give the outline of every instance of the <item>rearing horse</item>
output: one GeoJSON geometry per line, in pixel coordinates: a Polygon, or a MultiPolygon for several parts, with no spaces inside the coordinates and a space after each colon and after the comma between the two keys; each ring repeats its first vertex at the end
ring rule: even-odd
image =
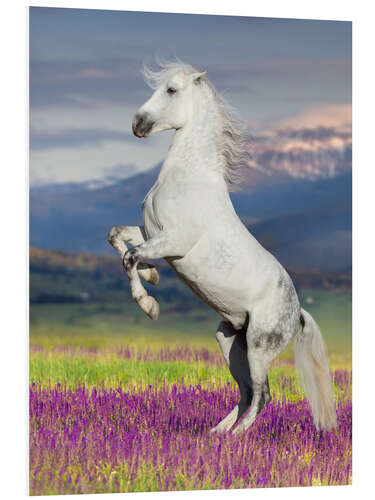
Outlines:
{"type": "Polygon", "coordinates": [[[145,138],[156,132],[172,129],[176,131],[157,180],[143,202],[144,227],[117,226],[112,228],[108,236],[109,241],[120,254],[130,282],[133,297],[146,314],[157,320],[160,305],[142,287],[140,278],[157,285],[160,276],[154,266],[141,262],[145,260],[164,258],[193,292],[223,317],[215,334],[224,357],[240,391],[240,401],[230,413],[210,431],[229,431],[248,409],[242,420],[234,429],[234,433],[246,431],[271,398],[267,373],[270,362],[294,339],[296,363],[300,373],[303,386],[310,403],[315,424],[318,429],[332,429],[337,425],[329,368],[320,331],[310,314],[301,308],[291,279],[279,262],[250,234],[237,215],[232,205],[228,190],[237,182],[242,167],[246,166],[245,131],[243,123],[234,110],[216,91],[203,72],[199,72],[189,65],[175,62],[162,64],[160,71],[156,72],[144,67],[144,76],[154,92],[150,99],[137,111],[132,124],[135,136],[145,138]],[[128,250],[125,243],[130,243],[133,247],[128,250]]]}

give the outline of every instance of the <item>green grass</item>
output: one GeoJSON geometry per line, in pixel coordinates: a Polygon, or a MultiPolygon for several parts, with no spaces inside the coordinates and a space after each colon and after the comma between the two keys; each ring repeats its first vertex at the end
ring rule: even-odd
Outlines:
{"type": "MultiPolygon", "coordinates": [[[[221,386],[226,383],[235,384],[226,365],[210,365],[204,362],[164,361],[148,361],[124,360],[109,352],[99,353],[93,358],[84,355],[71,356],[61,353],[45,352],[41,353],[33,353],[30,359],[30,382],[45,387],[51,387],[58,383],[73,390],[84,383],[89,388],[103,386],[108,389],[122,387],[128,390],[134,389],[139,390],[151,384],[156,390],[170,384],[200,385],[204,388],[212,388],[221,386]]],[[[274,363],[269,371],[269,382],[273,399],[284,398],[289,401],[294,402],[304,398],[294,365],[280,361],[274,363]]],[[[339,388],[335,387],[336,396],[339,396],[339,388]]]]}
{"type": "MultiPolygon", "coordinates": [[[[103,303],[90,302],[77,304],[58,304],[32,305],[30,309],[30,343],[49,348],[59,346],[77,346],[97,348],[126,345],[158,348],[166,344],[172,346],[183,345],[198,348],[218,349],[215,337],[215,331],[220,320],[219,316],[207,307],[178,314],[166,303],[161,303],[161,313],[158,321],[152,321],[141,311],[135,303],[103,303]]],[[[343,365],[351,367],[351,295],[347,293],[338,294],[321,290],[300,290],[299,294],[302,306],[312,314],[320,326],[327,346],[330,360],[334,368],[343,365]]],[[[291,346],[280,356],[285,359],[293,359],[293,350],[291,346]]]]}
{"type": "Polygon", "coordinates": [[[181,361],[149,361],[125,360],[112,355],[93,359],[86,356],[68,356],[52,353],[48,354],[42,353],[36,353],[30,357],[30,381],[43,385],[53,385],[57,383],[64,384],[71,388],[83,383],[88,386],[97,386],[103,383],[107,388],[130,385],[135,386],[152,384],[156,386],[165,384],[179,383],[183,379],[186,384],[225,382],[230,380],[230,376],[226,366],[210,366],[202,362],[189,363],[181,361]]]}
{"type": "Polygon", "coordinates": [[[106,360],[95,360],[80,356],[69,358],[53,356],[47,358],[43,355],[33,355],[30,360],[30,381],[43,385],[65,384],[71,388],[83,383],[88,386],[97,386],[103,383],[107,387],[129,386],[150,385],[157,386],[165,384],[181,383],[182,378],[186,384],[194,385],[200,383],[205,384],[222,383],[230,380],[230,376],[226,366],[216,367],[208,365],[202,362],[187,363],[182,361],[149,361],[145,362],[133,360],[125,360],[113,358],[106,360]]]}
{"type": "Polygon", "coordinates": [[[346,293],[336,293],[317,290],[301,290],[299,294],[302,307],[312,314],[318,323],[322,331],[323,335],[330,350],[340,353],[351,353],[352,347],[352,299],[350,294],[346,293]],[[312,299],[314,303],[307,303],[308,296],[312,299]]]}
{"type": "Polygon", "coordinates": [[[146,316],[135,303],[127,304],[122,308],[117,305],[94,303],[82,303],[84,304],[38,305],[32,305],[30,313],[30,343],[48,347],[59,346],[74,346],[95,347],[116,346],[125,344],[148,345],[159,345],[167,343],[173,345],[188,344],[195,347],[209,346],[213,348],[216,344],[215,333],[219,318],[214,312],[201,310],[191,312],[187,314],[180,314],[169,312],[167,304],[161,304],[161,313],[158,321],[153,321],[146,316]]]}
{"type": "MultiPolygon", "coordinates": [[[[33,306],[31,312],[30,343],[42,347],[43,352],[32,352],[30,359],[30,381],[43,385],[64,384],[72,388],[83,383],[90,387],[103,384],[107,387],[151,385],[157,387],[166,384],[180,383],[183,379],[185,384],[209,386],[233,382],[226,365],[219,366],[209,365],[202,362],[163,362],[153,361],[141,362],[119,358],[115,352],[118,347],[130,345],[139,351],[146,349],[159,350],[165,346],[174,347],[186,345],[192,348],[205,348],[220,352],[214,334],[219,318],[213,312],[201,310],[179,315],[165,312],[156,323],[149,320],[135,304],[128,305],[119,311],[118,305],[88,303],[68,305],[45,305],[33,306]],[[64,354],[51,351],[57,347],[73,347],[94,348],[99,351],[93,356],[64,354]]],[[[337,294],[313,290],[301,290],[300,295],[301,303],[316,319],[320,325],[328,347],[331,369],[351,368],[351,297],[347,294],[337,294]]],[[[270,371],[270,383],[273,396],[277,398],[284,394],[290,400],[299,399],[302,395],[294,367],[282,362],[279,366],[277,361],[270,371]]],[[[294,359],[293,351],[290,346],[279,358],[294,359]]]]}

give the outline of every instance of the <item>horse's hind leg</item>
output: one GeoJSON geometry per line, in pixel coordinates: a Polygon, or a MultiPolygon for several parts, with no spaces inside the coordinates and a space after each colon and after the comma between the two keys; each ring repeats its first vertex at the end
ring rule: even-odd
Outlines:
{"type": "Polygon", "coordinates": [[[210,432],[224,432],[229,430],[238,420],[249,407],[252,399],[252,389],[247,354],[247,348],[245,332],[234,330],[229,323],[222,321],[219,326],[216,333],[216,337],[221,348],[223,355],[232,375],[238,384],[240,392],[240,401],[227,416],[214,427],[210,432]]]}
{"type": "MultiPolygon", "coordinates": [[[[133,246],[139,245],[145,242],[145,238],[141,227],[135,226],[113,226],[107,237],[108,241],[118,252],[123,259],[127,249],[125,242],[129,243],[133,246]]],[[[157,285],[159,282],[159,274],[154,265],[143,263],[139,263],[137,269],[138,273],[142,279],[152,284],[157,285]]]]}
{"type": "Polygon", "coordinates": [[[249,355],[249,364],[251,364],[251,378],[253,390],[253,396],[249,411],[238,426],[233,430],[233,434],[237,434],[246,430],[247,430],[270,400],[269,389],[267,386],[267,372],[268,364],[266,364],[264,360],[257,359],[256,357],[249,355]]]}
{"type": "Polygon", "coordinates": [[[233,431],[234,434],[241,433],[249,428],[264,408],[271,400],[268,381],[267,372],[270,362],[279,354],[283,351],[290,341],[293,335],[292,331],[285,328],[282,332],[254,332],[250,324],[246,336],[248,349],[247,356],[249,363],[251,375],[250,375],[253,392],[253,396],[250,408],[248,412],[240,423],[233,431]]]}

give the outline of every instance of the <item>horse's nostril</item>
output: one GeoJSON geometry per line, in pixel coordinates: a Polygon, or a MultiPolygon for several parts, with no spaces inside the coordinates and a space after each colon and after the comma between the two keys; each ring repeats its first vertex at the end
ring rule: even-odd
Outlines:
{"type": "Polygon", "coordinates": [[[144,125],[144,116],[140,114],[136,114],[133,120],[132,126],[133,132],[134,134],[138,136],[139,134],[137,133],[141,130],[143,123],[144,125]]]}
{"type": "Polygon", "coordinates": [[[138,114],[134,116],[132,123],[132,129],[134,134],[136,134],[137,128],[138,128],[139,120],[139,116],[138,114]]]}
{"type": "Polygon", "coordinates": [[[143,113],[136,114],[133,120],[132,127],[134,135],[138,137],[147,137],[147,136],[150,131],[152,127],[154,122],[151,120],[149,114],[145,112],[141,112],[143,113]]]}

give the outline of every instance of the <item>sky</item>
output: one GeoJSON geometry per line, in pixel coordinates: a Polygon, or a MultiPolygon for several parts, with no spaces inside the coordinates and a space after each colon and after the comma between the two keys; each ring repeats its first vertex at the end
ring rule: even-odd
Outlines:
{"type": "Polygon", "coordinates": [[[165,157],[172,135],[171,131],[156,134],[144,141],[134,137],[131,130],[131,121],[135,111],[152,95],[141,75],[142,65],[155,63],[155,57],[170,59],[176,57],[207,73],[207,77],[239,111],[248,124],[250,134],[255,135],[269,129],[294,126],[331,126],[351,121],[351,23],[347,22],[155,13],[30,7],[30,186],[48,183],[75,182],[123,177],[152,168],[165,157]]]}

